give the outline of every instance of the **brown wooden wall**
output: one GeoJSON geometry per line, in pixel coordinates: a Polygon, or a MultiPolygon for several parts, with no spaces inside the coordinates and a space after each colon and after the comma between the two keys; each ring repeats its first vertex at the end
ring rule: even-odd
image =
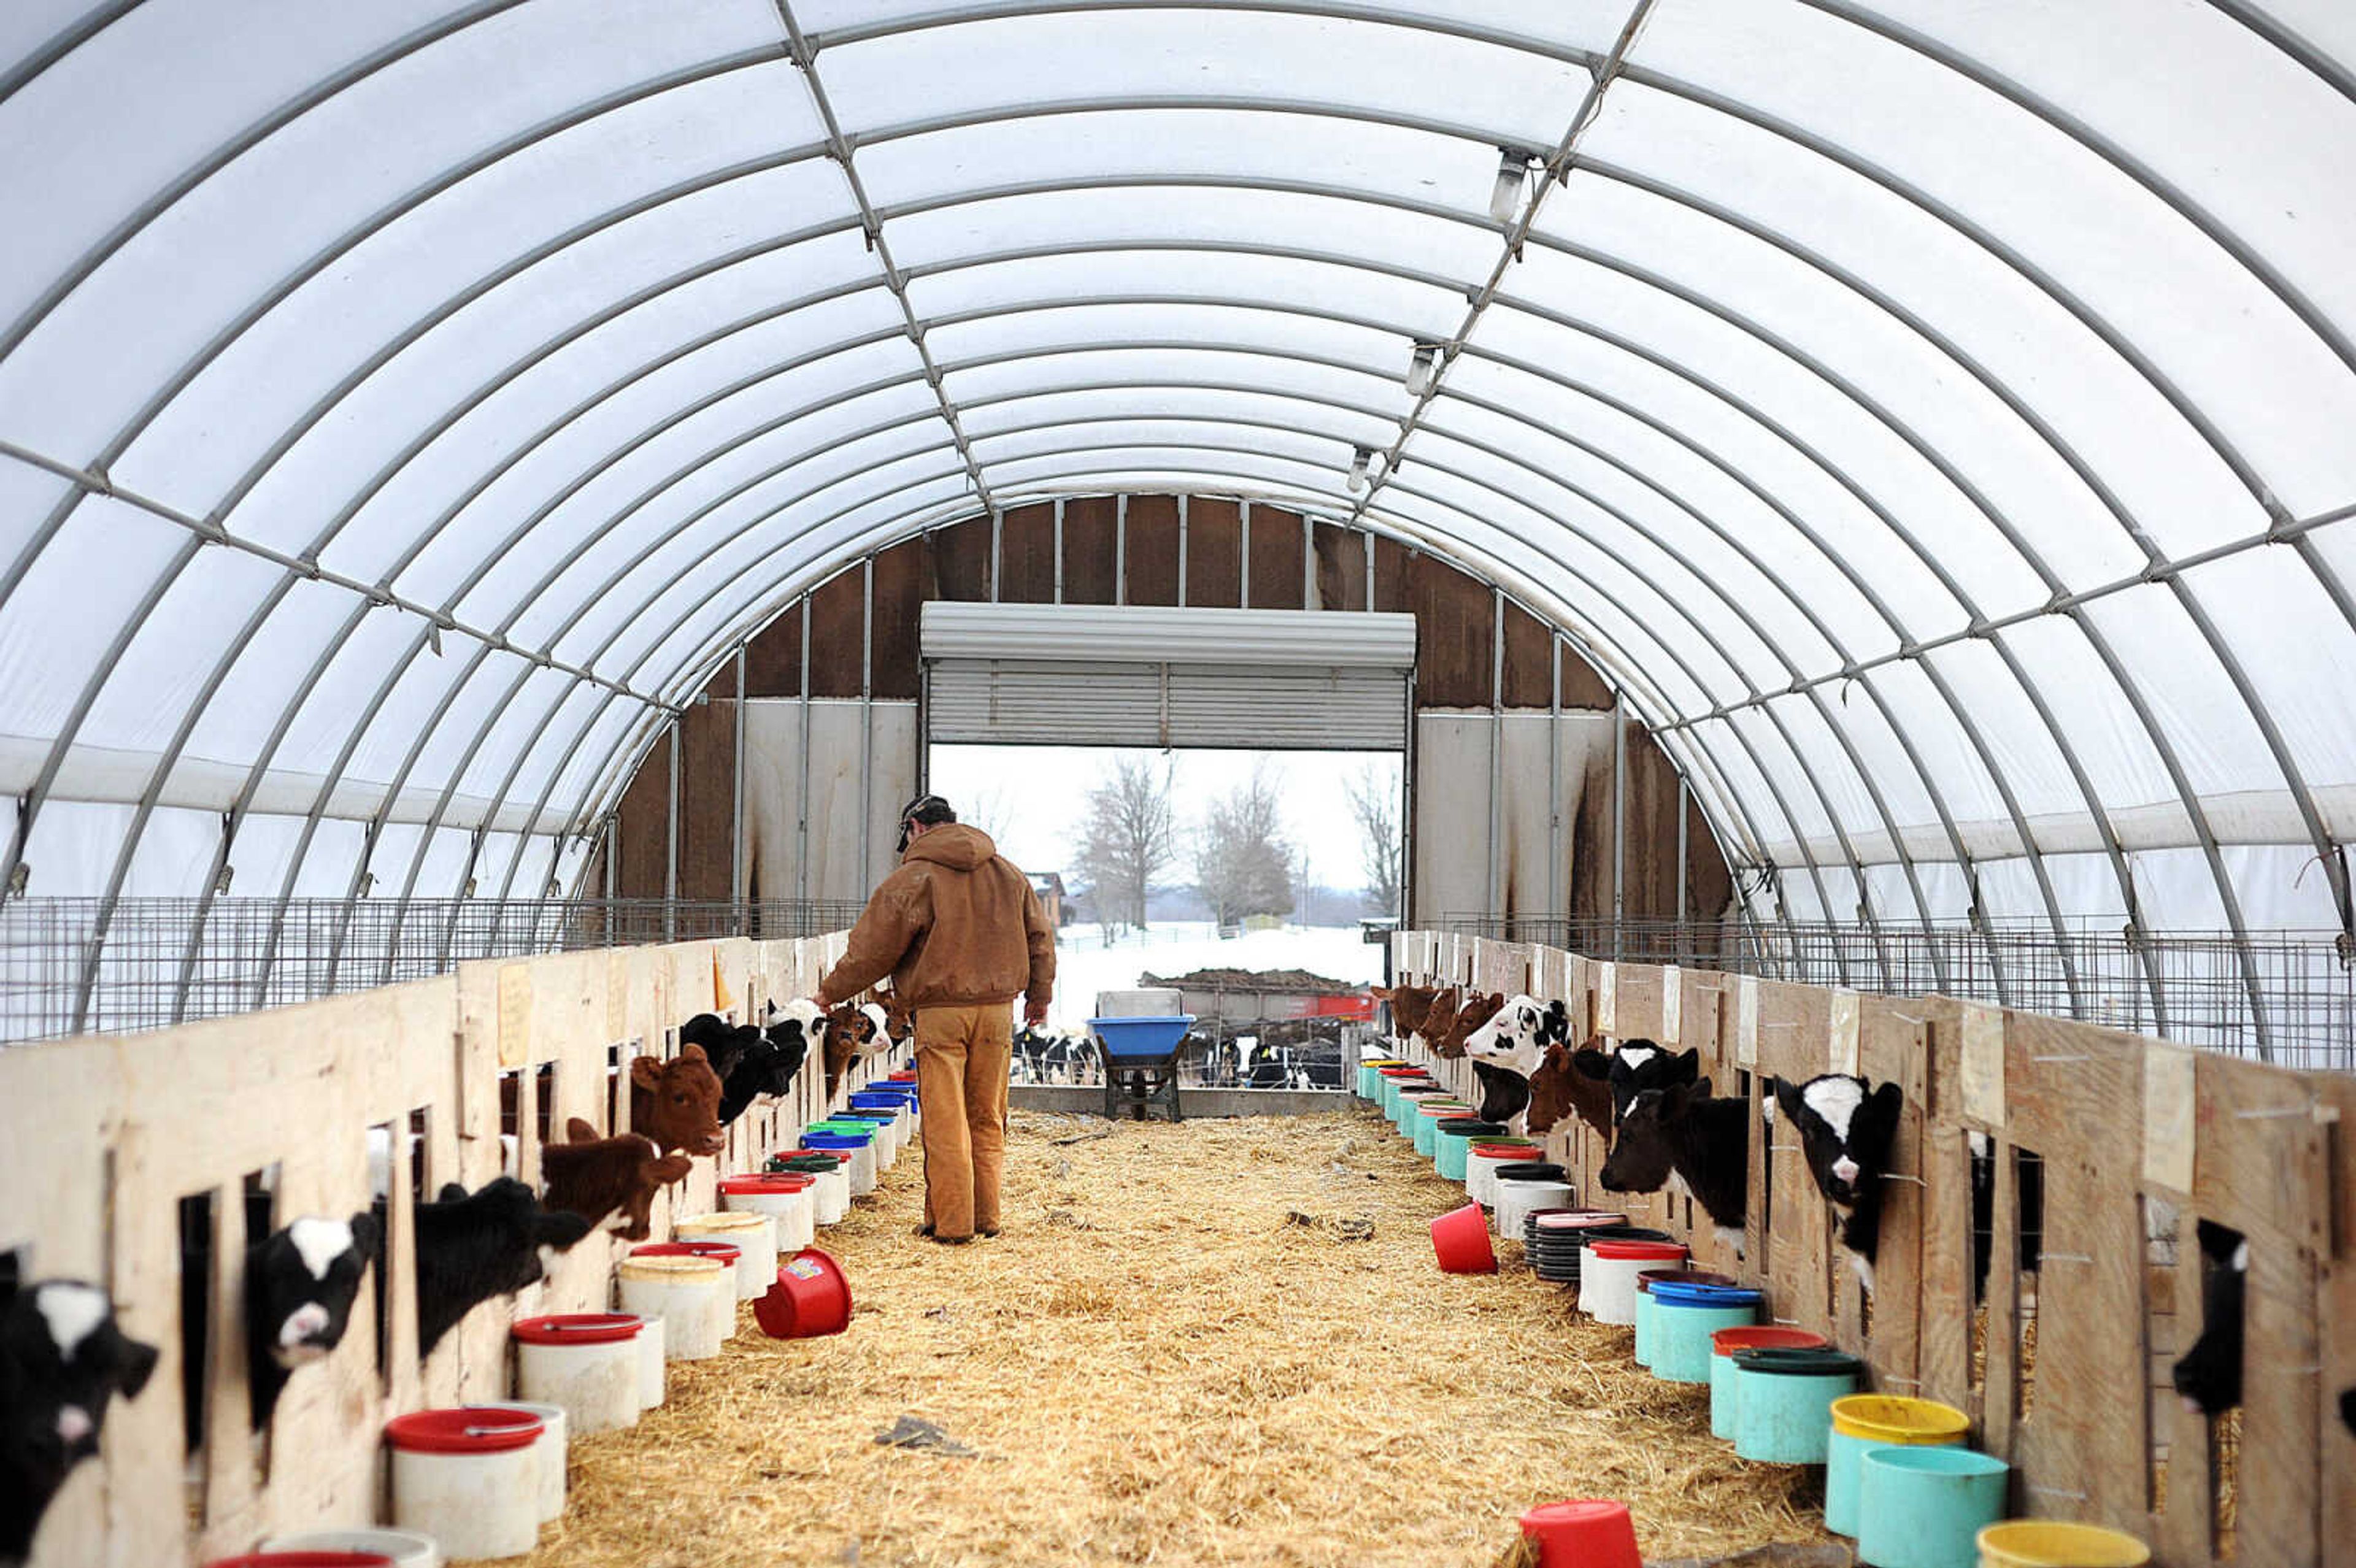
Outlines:
{"type": "MultiPolygon", "coordinates": [[[[1280,508],[1208,497],[1143,495],[1064,502],[1059,552],[1055,505],[1042,503],[958,522],[892,546],[841,571],[809,594],[809,670],[803,670],[803,605],[790,605],[746,643],[744,696],[914,701],[920,692],[919,624],[928,600],[1041,603],[1067,603],[1363,611],[1368,607],[1367,549],[1373,549],[1372,608],[1414,614],[1419,633],[1418,703],[1420,709],[1545,711],[1558,699],[1564,711],[1609,711],[1614,699],[1609,681],[1540,620],[1474,576],[1433,555],[1280,508]],[[865,614],[873,594],[872,645],[865,614]]],[[[679,892],[686,899],[728,897],[736,677],[733,661],[721,667],[682,722],[679,892]]],[[[1676,772],[1640,723],[1630,722],[1622,899],[1631,918],[1675,915],[1676,772]]],[[[617,824],[618,891],[628,897],[661,897],[667,860],[669,741],[656,746],[625,793],[617,824]]],[[[1612,773],[1609,754],[1590,762],[1568,830],[1567,913],[1608,916],[1612,911],[1612,773]]],[[[1714,914],[1725,907],[1732,882],[1700,812],[1690,811],[1686,910],[1714,914]]]]}

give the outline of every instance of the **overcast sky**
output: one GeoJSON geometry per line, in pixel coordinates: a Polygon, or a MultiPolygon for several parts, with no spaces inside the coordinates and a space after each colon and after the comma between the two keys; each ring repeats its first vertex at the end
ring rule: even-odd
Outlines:
{"type": "Polygon", "coordinates": [[[1027,871],[1064,870],[1075,857],[1089,791],[1124,754],[1173,767],[1173,798],[1182,831],[1181,864],[1164,872],[1162,880],[1173,884],[1188,880],[1192,831],[1209,802],[1247,780],[1258,763],[1274,778],[1294,846],[1308,852],[1315,882],[1351,890],[1364,885],[1359,834],[1345,795],[1346,782],[1369,767],[1394,796],[1400,786],[1398,753],[1268,752],[1183,750],[1167,753],[1089,748],[937,746],[932,750],[932,788],[946,797],[965,819],[995,828],[1002,851],[1027,871]]]}

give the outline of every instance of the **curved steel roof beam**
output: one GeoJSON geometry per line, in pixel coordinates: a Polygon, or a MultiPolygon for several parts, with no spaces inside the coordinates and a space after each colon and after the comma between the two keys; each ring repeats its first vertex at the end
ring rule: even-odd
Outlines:
{"type": "Polygon", "coordinates": [[[2209,5],[2259,37],[2325,82],[2344,98],[2356,103],[2356,72],[2284,23],[2272,16],[2250,0],[2206,0],[2209,5]]]}
{"type": "Polygon", "coordinates": [[[23,57],[0,76],[0,105],[53,65],[140,5],[143,0],[108,0],[107,4],[96,5],[23,57]]]}

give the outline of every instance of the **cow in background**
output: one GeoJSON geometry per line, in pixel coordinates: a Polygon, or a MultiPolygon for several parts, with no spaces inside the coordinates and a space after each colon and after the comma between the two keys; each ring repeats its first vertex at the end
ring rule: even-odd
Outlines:
{"type": "Polygon", "coordinates": [[[458,1182],[446,1185],[434,1202],[418,1205],[414,1212],[417,1321],[420,1356],[425,1354],[477,1304],[520,1290],[544,1277],[543,1248],[563,1251],[579,1242],[592,1223],[576,1213],[546,1211],[530,1188],[516,1179],[501,1176],[470,1195],[458,1182]]]}
{"type": "Polygon", "coordinates": [[[1465,1056],[1465,1042],[1472,1034],[1496,1015],[1507,999],[1501,994],[1468,990],[1462,993],[1457,1010],[1444,1024],[1435,1018],[1427,1020],[1427,1039],[1439,1056],[1451,1061],[1465,1056]]]}
{"type": "Polygon", "coordinates": [[[41,1516],[75,1466],[97,1453],[109,1403],[115,1395],[134,1399],[145,1385],[159,1358],[156,1350],[121,1333],[107,1293],[92,1284],[53,1279],[20,1288],[12,1267],[0,1275],[0,1568],[15,1568],[28,1557],[41,1516]]]}
{"type": "Polygon", "coordinates": [[[1378,1002],[1387,1005],[1390,1009],[1393,1041],[1402,1045],[1422,1027],[1439,993],[1435,988],[1409,986],[1399,986],[1391,987],[1373,987],[1370,992],[1378,1002]]]}
{"type": "Polygon", "coordinates": [[[1839,1239],[1865,1288],[1871,1292],[1886,1175],[1903,1106],[1902,1089],[1893,1081],[1873,1089],[1862,1076],[1827,1072],[1797,1085],[1780,1080],[1772,1081],[1765,1112],[1771,1124],[1778,1112],[1798,1130],[1804,1157],[1819,1191],[1844,1214],[1839,1239]]]}
{"type": "Polygon", "coordinates": [[[630,1060],[630,1117],[633,1129],[653,1138],[664,1154],[683,1150],[691,1156],[715,1154],[725,1145],[718,1114],[723,1086],[699,1045],[687,1044],[677,1057],[665,1062],[647,1054],[630,1060]]]}
{"type": "Polygon", "coordinates": [[[543,1206],[550,1211],[575,1214],[594,1225],[612,1215],[616,1221],[607,1227],[621,1241],[644,1241],[650,1235],[650,1211],[654,1194],[664,1186],[685,1179],[693,1166],[690,1156],[660,1154],[652,1139],[634,1133],[602,1139],[591,1123],[574,1116],[566,1123],[567,1142],[548,1144],[542,1149],[543,1206]]]}
{"type": "Polygon", "coordinates": [[[1523,994],[1504,1000],[1488,1019],[1465,1036],[1463,1050],[1483,1089],[1480,1118],[1540,1136],[1574,1113],[1608,1138],[1612,1122],[1611,1097],[1603,1085],[1575,1071],[1568,1043],[1570,1023],[1566,1004],[1523,994]]]}
{"type": "Polygon", "coordinates": [[[1674,1172],[1702,1204],[1722,1241],[1742,1255],[1747,1201],[1749,1100],[1714,1097],[1708,1078],[1640,1092],[1627,1109],[1598,1179],[1608,1191],[1646,1193],[1661,1190],[1674,1172]]]}

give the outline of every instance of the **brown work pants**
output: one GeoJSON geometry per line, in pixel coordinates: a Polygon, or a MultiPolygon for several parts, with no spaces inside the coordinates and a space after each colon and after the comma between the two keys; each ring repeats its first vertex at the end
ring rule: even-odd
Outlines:
{"type": "Polygon", "coordinates": [[[959,1238],[999,1228],[1001,1173],[1012,1034],[1011,1004],[1001,1003],[979,1006],[922,1008],[915,1013],[915,1028],[926,1179],[926,1221],[938,1237],[959,1238]]]}

